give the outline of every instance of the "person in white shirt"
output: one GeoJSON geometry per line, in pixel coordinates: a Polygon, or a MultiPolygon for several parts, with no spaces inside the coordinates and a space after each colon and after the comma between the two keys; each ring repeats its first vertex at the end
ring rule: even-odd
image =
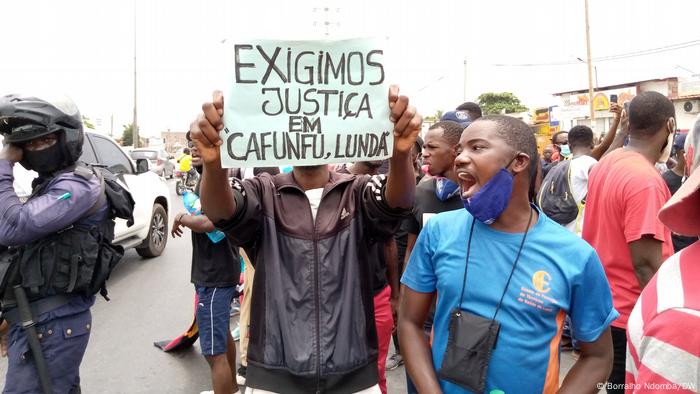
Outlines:
{"type": "Polygon", "coordinates": [[[569,230],[580,235],[583,221],[583,206],[588,190],[588,177],[590,170],[598,161],[589,155],[594,147],[592,130],[588,126],[582,125],[577,125],[570,130],[568,136],[568,142],[571,147],[573,156],[570,163],[569,180],[573,196],[579,208],[579,214],[577,218],[565,226],[569,230]]]}

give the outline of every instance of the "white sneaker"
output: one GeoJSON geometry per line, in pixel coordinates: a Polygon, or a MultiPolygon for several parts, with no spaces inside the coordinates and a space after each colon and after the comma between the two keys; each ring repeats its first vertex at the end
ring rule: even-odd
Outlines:
{"type": "Polygon", "coordinates": [[[391,371],[397,369],[399,366],[405,364],[401,355],[397,353],[392,354],[387,360],[386,365],[386,369],[387,371],[391,371]]]}
{"type": "Polygon", "coordinates": [[[247,367],[246,367],[242,365],[238,368],[236,376],[237,384],[240,386],[245,386],[246,382],[246,379],[247,367]]]}

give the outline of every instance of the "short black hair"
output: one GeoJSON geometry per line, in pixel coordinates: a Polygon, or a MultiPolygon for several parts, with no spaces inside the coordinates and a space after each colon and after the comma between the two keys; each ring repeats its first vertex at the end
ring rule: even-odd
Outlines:
{"type": "Polygon", "coordinates": [[[657,92],[649,91],[637,95],[631,102],[629,108],[629,118],[630,134],[637,136],[652,136],[665,125],[669,118],[675,118],[675,109],[673,103],[665,96],[657,92]]]}
{"type": "Polygon", "coordinates": [[[559,135],[564,134],[568,134],[568,131],[560,131],[552,135],[551,141],[553,145],[556,145],[556,140],[559,135]]]}
{"type": "Polygon", "coordinates": [[[417,153],[420,154],[422,153],[422,148],[424,143],[423,139],[419,136],[417,136],[415,141],[414,144],[414,148],[415,148],[417,153]]]}
{"type": "Polygon", "coordinates": [[[530,175],[530,183],[534,180],[537,170],[539,159],[536,140],[532,131],[528,125],[519,119],[505,115],[488,115],[477,120],[479,122],[488,121],[496,123],[498,135],[510,146],[517,151],[527,154],[530,159],[529,167],[530,175]]]}
{"type": "Polygon", "coordinates": [[[473,121],[481,117],[482,117],[482,111],[479,105],[473,102],[465,102],[457,107],[456,110],[460,111],[467,111],[469,114],[471,120],[473,121]]]}
{"type": "Polygon", "coordinates": [[[184,154],[190,154],[190,149],[188,148],[184,148],[183,151],[184,154]]]}
{"type": "Polygon", "coordinates": [[[577,125],[572,128],[568,133],[568,143],[571,148],[578,147],[591,147],[594,145],[593,140],[593,132],[591,128],[587,126],[583,125],[577,125]]]}
{"type": "Polygon", "coordinates": [[[452,121],[439,121],[429,127],[429,130],[440,128],[443,130],[443,135],[444,137],[450,145],[458,145],[464,128],[459,123],[452,121]]]}

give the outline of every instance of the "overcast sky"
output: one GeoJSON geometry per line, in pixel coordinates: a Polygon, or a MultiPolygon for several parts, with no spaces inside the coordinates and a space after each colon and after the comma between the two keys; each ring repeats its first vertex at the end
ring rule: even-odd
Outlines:
{"type": "MultiPolygon", "coordinates": [[[[330,38],[387,37],[387,80],[399,84],[425,116],[439,109],[448,110],[463,102],[466,57],[466,90],[469,101],[488,91],[512,91],[529,107],[556,104],[550,93],[587,88],[586,66],[576,58],[586,59],[583,0],[549,0],[533,1],[509,0],[456,1],[440,0],[405,2],[373,0],[337,1],[239,1],[227,0],[205,1],[45,0],[0,1],[2,56],[0,60],[0,93],[49,91],[64,93],[73,98],[86,116],[101,124],[101,128],[108,132],[113,115],[115,135],[121,135],[122,125],[131,122],[133,106],[134,30],[136,34],[138,85],[138,119],[142,134],[155,136],[166,130],[184,131],[213,89],[224,88],[226,61],[232,58],[222,40],[230,43],[242,38],[317,39],[330,38]]],[[[698,25],[700,0],[590,0],[592,54],[594,59],[700,40],[698,25]]],[[[700,44],[683,49],[596,63],[599,86],[672,76],[687,77],[700,72],[700,44]]]]}

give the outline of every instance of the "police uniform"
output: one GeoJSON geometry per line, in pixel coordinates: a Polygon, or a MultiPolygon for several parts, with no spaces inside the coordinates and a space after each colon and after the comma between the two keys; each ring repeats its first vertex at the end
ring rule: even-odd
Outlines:
{"type": "MultiPolygon", "coordinates": [[[[0,245],[15,247],[25,257],[21,264],[19,281],[28,294],[36,327],[36,331],[55,393],[80,393],[79,367],[86,349],[92,326],[90,309],[96,299],[93,292],[76,290],[76,278],[80,283],[80,275],[68,275],[70,284],[67,290],[51,284],[53,278],[38,278],[33,273],[45,270],[46,253],[69,254],[84,246],[70,244],[76,241],[61,236],[70,234],[73,228],[97,228],[109,220],[109,202],[105,199],[103,182],[97,175],[76,171],[75,162],[81,153],[83,134],[81,116],[72,102],[51,103],[34,97],[12,95],[0,98],[0,131],[5,135],[4,144],[9,142],[21,147],[23,143],[42,136],[41,128],[59,137],[55,144],[43,150],[29,152],[24,147],[21,165],[38,172],[40,176],[34,182],[34,193],[23,205],[13,189],[13,163],[7,160],[0,160],[0,245]],[[51,239],[50,248],[40,243],[46,239],[51,239]]],[[[41,393],[42,389],[26,333],[17,317],[11,318],[16,309],[3,307],[3,315],[10,324],[8,340],[8,365],[4,393],[41,393]]],[[[78,252],[76,267],[83,268],[83,262],[82,249],[78,252]]],[[[5,290],[2,303],[12,305],[5,290]]],[[[111,243],[112,234],[106,235],[111,243]]]]}

